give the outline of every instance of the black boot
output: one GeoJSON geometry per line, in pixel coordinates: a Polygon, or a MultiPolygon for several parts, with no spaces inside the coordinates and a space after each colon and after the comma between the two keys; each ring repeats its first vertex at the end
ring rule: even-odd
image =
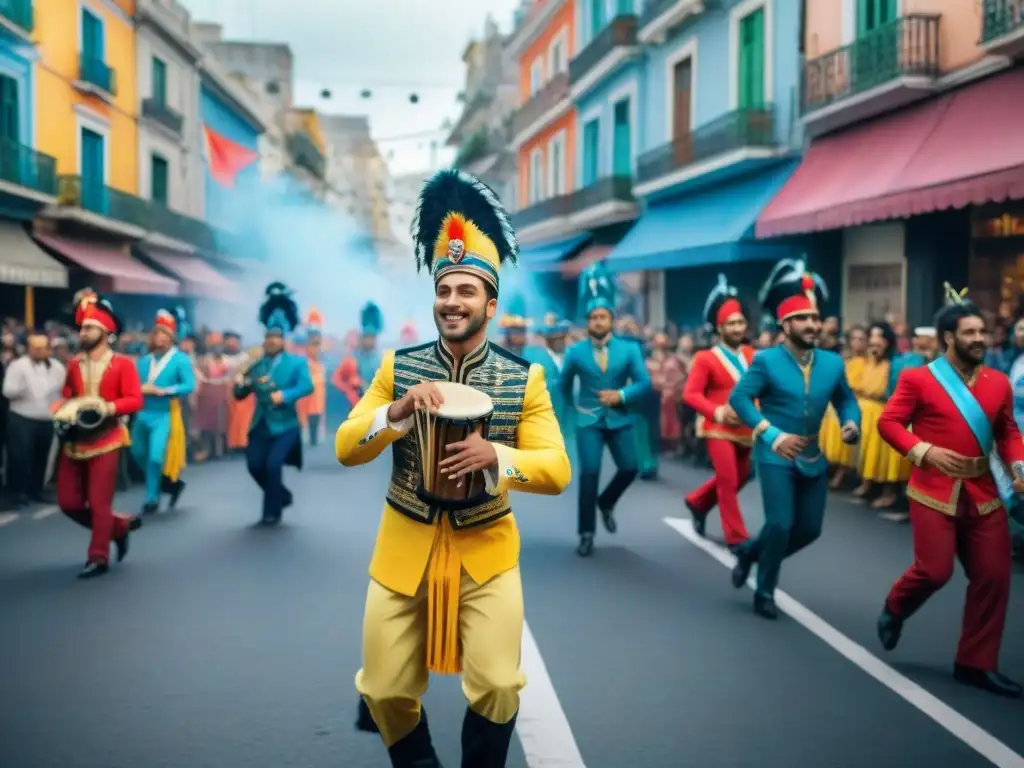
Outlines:
{"type": "Polygon", "coordinates": [[[756,614],[764,618],[775,621],[778,617],[778,610],[775,602],[772,597],[758,593],[755,593],[753,605],[753,609],[756,614]]]}
{"type": "Polygon", "coordinates": [[[903,625],[903,621],[892,614],[887,609],[883,609],[877,622],[877,633],[883,647],[887,652],[895,649],[901,637],[903,625]]]}
{"type": "Polygon", "coordinates": [[[581,534],[580,541],[577,551],[578,555],[582,557],[589,557],[593,551],[593,534],[581,534]]]}
{"type": "Polygon", "coordinates": [[[173,484],[169,492],[169,508],[174,509],[179,501],[180,497],[186,486],[186,482],[179,480],[173,484]]]}
{"type": "Polygon", "coordinates": [[[706,538],[707,514],[701,514],[696,511],[689,501],[685,501],[684,503],[691,515],[692,525],[696,534],[702,538],[706,538]]]}
{"type": "Polygon", "coordinates": [[[996,671],[984,670],[967,667],[959,664],[954,664],[954,679],[962,684],[977,688],[990,693],[1007,698],[1018,699],[1022,697],[1022,686],[996,671]]]}
{"type": "Polygon", "coordinates": [[[518,713],[507,723],[503,724],[493,723],[467,707],[462,730],[462,768],[505,768],[511,739],[518,713]]]}
{"type": "Polygon", "coordinates": [[[374,720],[364,699],[360,697],[359,701],[356,725],[356,730],[369,733],[379,733],[379,730],[374,720]]]}
{"type": "Polygon", "coordinates": [[[736,558],[736,562],[731,573],[731,582],[734,588],[740,589],[745,585],[747,581],[754,562],[745,548],[738,548],[733,551],[736,558]]]}
{"type": "Polygon", "coordinates": [[[388,751],[393,768],[442,768],[432,745],[425,709],[421,709],[420,720],[412,732],[391,746],[388,751]]]}

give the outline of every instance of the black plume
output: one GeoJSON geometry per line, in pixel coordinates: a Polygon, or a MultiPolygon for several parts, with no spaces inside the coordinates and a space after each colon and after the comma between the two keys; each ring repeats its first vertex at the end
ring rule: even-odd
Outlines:
{"type": "Polygon", "coordinates": [[[282,313],[288,325],[288,332],[293,331],[299,324],[299,314],[297,305],[292,298],[292,291],[281,282],[273,282],[266,289],[266,298],[260,308],[259,317],[260,323],[266,327],[271,317],[278,311],[282,313]]]}

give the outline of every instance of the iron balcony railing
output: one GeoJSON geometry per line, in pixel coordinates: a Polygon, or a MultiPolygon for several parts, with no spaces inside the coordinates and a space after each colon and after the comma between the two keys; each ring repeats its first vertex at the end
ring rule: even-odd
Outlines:
{"type": "Polygon", "coordinates": [[[571,211],[572,195],[568,194],[549,198],[529,206],[511,215],[512,224],[517,228],[522,228],[530,226],[555,218],[567,216],[571,211]]]}
{"type": "Polygon", "coordinates": [[[298,131],[289,134],[286,139],[286,148],[297,166],[304,168],[317,178],[323,179],[325,174],[326,162],[323,155],[309,136],[304,131],[298,131]]]}
{"type": "Polygon", "coordinates": [[[34,17],[33,0],[0,0],[0,15],[13,24],[26,32],[32,32],[34,29],[34,17]]]}
{"type": "Polygon", "coordinates": [[[142,103],[142,111],[143,117],[150,119],[162,125],[169,130],[178,135],[182,135],[184,119],[181,113],[178,112],[157,99],[151,98],[147,98],[142,103]]]}
{"type": "Polygon", "coordinates": [[[552,110],[561,102],[569,98],[569,76],[567,72],[562,72],[557,74],[512,115],[512,135],[518,135],[525,131],[539,119],[552,110]]]}
{"type": "Polygon", "coordinates": [[[192,245],[204,251],[212,251],[216,249],[216,236],[213,230],[206,222],[181,214],[151,200],[149,204],[149,215],[147,229],[151,232],[182,242],[192,245]]]}
{"type": "Polygon", "coordinates": [[[20,186],[46,195],[57,196],[57,185],[56,159],[16,142],[0,138],[0,181],[20,186]]]}
{"type": "Polygon", "coordinates": [[[637,46],[637,18],[634,14],[616,16],[608,26],[595,37],[569,64],[569,83],[576,83],[617,47],[637,46]]]}
{"type": "Polygon", "coordinates": [[[82,178],[76,175],[63,175],[59,177],[58,202],[63,206],[79,208],[122,223],[148,230],[150,222],[150,202],[129,194],[106,186],[100,182],[82,178]]]}
{"type": "Polygon", "coordinates": [[[1024,0],[983,0],[982,13],[982,42],[986,43],[1003,36],[1014,32],[1024,26],[1024,0]]]}
{"type": "Polygon", "coordinates": [[[631,203],[636,201],[633,192],[633,177],[626,175],[616,175],[603,178],[583,188],[572,193],[570,207],[572,212],[580,212],[607,202],[618,202],[631,203]]]}
{"type": "Polygon", "coordinates": [[[939,15],[911,14],[879,27],[850,44],[804,63],[801,85],[801,114],[806,114],[836,103],[902,77],[913,76],[935,77],[940,72],[939,15]]]}
{"type": "Polygon", "coordinates": [[[769,105],[759,108],[740,109],[726,114],[696,129],[661,146],[644,153],[638,158],[637,179],[639,183],[649,182],[662,177],[672,172],[728,152],[745,148],[772,148],[777,146],[773,107],[769,105]]]}
{"type": "Polygon", "coordinates": [[[117,95],[117,84],[116,71],[107,65],[103,60],[82,55],[79,61],[79,80],[92,85],[112,95],[117,95]]]}

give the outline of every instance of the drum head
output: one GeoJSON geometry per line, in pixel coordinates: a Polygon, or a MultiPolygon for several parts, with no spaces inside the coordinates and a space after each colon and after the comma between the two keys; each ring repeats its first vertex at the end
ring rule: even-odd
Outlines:
{"type": "Polygon", "coordinates": [[[488,395],[467,385],[453,382],[435,382],[445,401],[436,412],[438,416],[455,420],[474,419],[485,417],[493,412],[493,403],[488,395]]]}

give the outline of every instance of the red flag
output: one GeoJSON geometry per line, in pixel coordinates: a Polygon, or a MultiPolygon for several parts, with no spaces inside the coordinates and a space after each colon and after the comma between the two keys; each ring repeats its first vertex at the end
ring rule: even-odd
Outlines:
{"type": "Polygon", "coordinates": [[[203,126],[206,149],[207,164],[212,177],[216,183],[225,188],[232,188],[239,174],[259,158],[259,153],[230,140],[213,130],[208,125],[203,126]]]}

